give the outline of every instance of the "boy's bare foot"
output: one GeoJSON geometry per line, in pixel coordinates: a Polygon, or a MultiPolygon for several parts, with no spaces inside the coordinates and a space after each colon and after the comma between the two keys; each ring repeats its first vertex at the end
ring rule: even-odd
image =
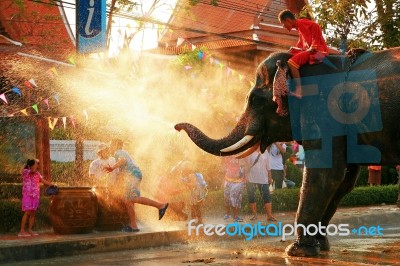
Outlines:
{"type": "Polygon", "coordinates": [[[18,235],[18,237],[29,237],[32,235],[26,232],[20,232],[18,235]]]}
{"type": "Polygon", "coordinates": [[[296,88],[294,92],[290,92],[290,94],[288,95],[293,96],[297,98],[300,99],[302,98],[302,88],[298,86],[296,86],[296,88]]]}
{"type": "Polygon", "coordinates": [[[35,232],[31,231],[29,231],[29,234],[32,236],[38,236],[39,234],[35,232]]]}

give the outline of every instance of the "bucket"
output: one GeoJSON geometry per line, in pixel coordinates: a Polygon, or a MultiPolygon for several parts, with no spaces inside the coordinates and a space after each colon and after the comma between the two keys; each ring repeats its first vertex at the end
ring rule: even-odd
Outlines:
{"type": "Polygon", "coordinates": [[[93,231],[97,217],[97,201],[96,196],[91,187],[59,187],[57,194],[53,196],[50,205],[50,213],[49,217],[55,233],[62,234],[75,234],[90,233],[93,231]]]}

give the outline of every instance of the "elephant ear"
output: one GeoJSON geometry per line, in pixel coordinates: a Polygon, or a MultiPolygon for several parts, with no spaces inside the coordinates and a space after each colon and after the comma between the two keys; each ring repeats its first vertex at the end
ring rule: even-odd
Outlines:
{"type": "Polygon", "coordinates": [[[287,104],[284,104],[284,102],[283,97],[287,97],[287,86],[288,68],[287,64],[282,62],[281,60],[278,60],[276,64],[277,66],[277,70],[274,77],[273,86],[273,101],[277,102],[278,107],[276,111],[277,114],[281,116],[287,116],[288,114],[288,108],[287,104]]]}

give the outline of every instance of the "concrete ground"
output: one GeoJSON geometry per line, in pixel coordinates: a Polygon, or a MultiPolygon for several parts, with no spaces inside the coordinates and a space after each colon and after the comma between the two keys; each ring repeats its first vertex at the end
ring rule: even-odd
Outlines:
{"type": "MultiPolygon", "coordinates": [[[[40,232],[40,236],[23,238],[19,237],[15,234],[6,234],[0,235],[0,263],[9,263],[21,261],[28,261],[71,256],[103,256],[109,252],[122,252],[135,249],[149,250],[151,248],[181,244],[187,249],[200,245],[204,247],[218,247],[219,243],[233,243],[235,249],[240,250],[250,245],[255,248],[258,242],[263,243],[263,239],[259,238],[248,241],[244,241],[244,236],[238,237],[225,236],[221,237],[215,235],[210,237],[204,235],[197,237],[193,235],[189,236],[186,222],[170,222],[162,220],[150,222],[140,225],[141,231],[136,233],[112,232],[95,232],[87,234],[71,235],[57,235],[50,231],[40,232]],[[228,240],[240,240],[238,245],[228,240]]],[[[374,206],[351,208],[340,208],[330,223],[334,224],[349,223],[349,228],[372,227],[382,226],[383,237],[378,235],[372,237],[352,235],[353,239],[366,239],[362,242],[385,240],[385,234],[400,240],[400,227],[392,227],[399,224],[400,218],[400,209],[393,205],[374,206]],[[391,224],[390,228],[384,227],[391,224]]],[[[279,241],[278,237],[267,237],[266,241],[271,242],[271,248],[283,255],[284,247],[290,243],[279,241]]],[[[293,212],[275,213],[275,217],[283,224],[293,224],[295,215],[294,211],[293,212]]],[[[204,222],[208,224],[231,224],[233,220],[224,220],[222,213],[220,217],[205,217],[204,222]]],[[[244,216],[244,223],[254,224],[258,223],[249,220],[250,216],[244,216]]],[[[192,255],[186,254],[188,262],[196,260],[192,255]]],[[[185,253],[181,253],[177,259],[184,260],[185,253]]],[[[265,225],[264,216],[259,216],[260,221],[265,225]]],[[[288,236],[289,241],[293,240],[293,236],[288,236]]],[[[341,241],[334,238],[335,243],[341,241]]],[[[163,254],[161,249],[158,253],[163,254]]]]}

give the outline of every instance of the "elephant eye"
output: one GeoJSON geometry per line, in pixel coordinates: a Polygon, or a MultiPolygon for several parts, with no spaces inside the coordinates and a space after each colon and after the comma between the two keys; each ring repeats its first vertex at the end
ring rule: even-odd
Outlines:
{"type": "Polygon", "coordinates": [[[260,90],[254,90],[253,93],[250,94],[249,99],[249,104],[252,105],[257,106],[255,107],[263,106],[265,102],[267,95],[267,91],[269,91],[265,88],[264,88],[260,90]]]}

